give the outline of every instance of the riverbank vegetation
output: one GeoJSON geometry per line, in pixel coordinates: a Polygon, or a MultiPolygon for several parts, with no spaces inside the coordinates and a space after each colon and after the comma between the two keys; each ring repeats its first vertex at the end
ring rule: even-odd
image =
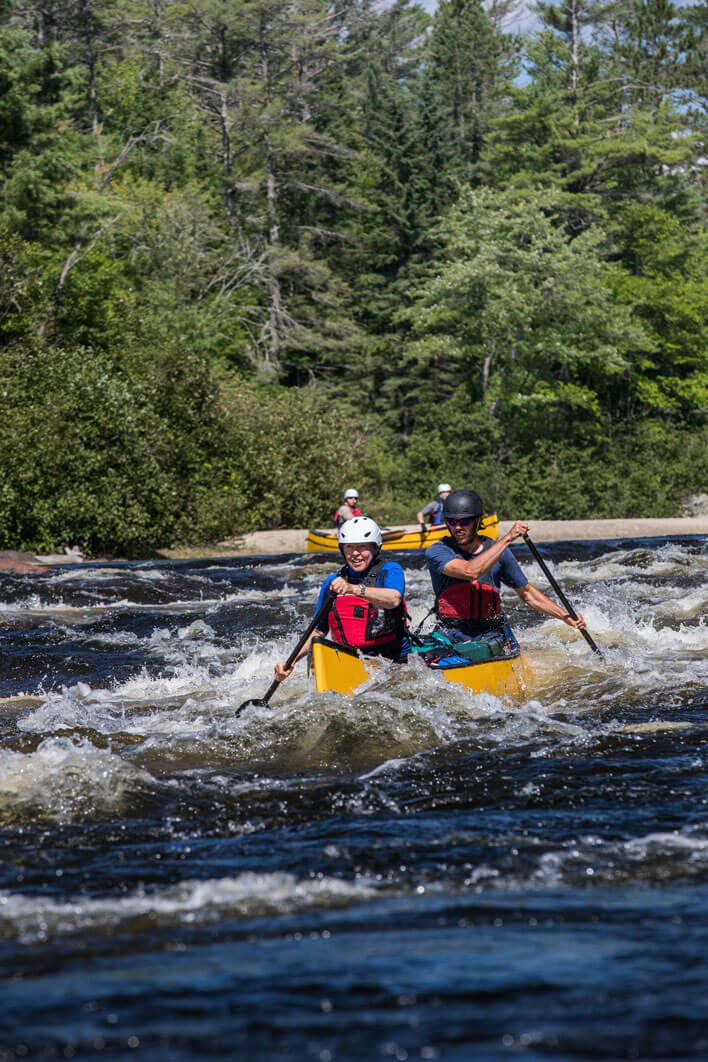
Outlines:
{"type": "Polygon", "coordinates": [[[539,5],[537,31],[520,39],[508,4],[442,0],[433,19],[412,2],[293,0],[0,0],[0,547],[48,551],[74,542],[91,551],[136,555],[172,543],[214,539],[259,527],[328,525],[344,486],[356,484],[371,515],[408,523],[440,479],[475,487],[502,517],[571,518],[676,515],[682,497],[708,482],[708,251],[705,223],[706,145],[706,4],[677,8],[665,0],[571,0],[539,5]]]}

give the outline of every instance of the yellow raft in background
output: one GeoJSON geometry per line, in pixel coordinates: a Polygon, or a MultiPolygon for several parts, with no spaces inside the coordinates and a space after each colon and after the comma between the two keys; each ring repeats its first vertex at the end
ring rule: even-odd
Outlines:
{"type": "MultiPolygon", "coordinates": [[[[423,532],[392,528],[382,531],[382,550],[399,550],[424,549],[450,534],[445,524],[423,532]]],[[[339,552],[337,531],[309,530],[307,538],[307,552],[339,552]]],[[[479,531],[480,535],[496,541],[498,535],[498,518],[496,514],[491,514],[484,517],[479,531]]]]}
{"type": "MultiPolygon", "coordinates": [[[[379,659],[362,657],[356,650],[317,636],[310,645],[310,668],[314,675],[318,692],[332,691],[351,696],[380,666],[379,659]]],[[[520,652],[513,656],[449,667],[431,667],[431,670],[442,676],[445,681],[456,683],[473,693],[489,692],[495,696],[522,697],[526,683],[526,664],[523,656],[520,652]]]]}

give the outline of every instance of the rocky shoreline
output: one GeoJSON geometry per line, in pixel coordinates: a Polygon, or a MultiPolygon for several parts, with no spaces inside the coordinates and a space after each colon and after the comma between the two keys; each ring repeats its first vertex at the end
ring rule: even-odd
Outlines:
{"type": "MultiPolygon", "coordinates": [[[[708,515],[698,517],[686,518],[556,521],[530,520],[530,537],[539,542],[549,541],[606,540],[695,535],[708,535],[708,515]]],[[[208,555],[252,556],[307,552],[307,530],[280,529],[271,531],[256,532],[220,542],[215,551],[207,550],[208,555]]],[[[161,550],[161,555],[175,559],[203,555],[197,550],[177,550],[161,550]]],[[[500,534],[504,534],[512,525],[512,521],[499,521],[500,534]]],[[[402,525],[396,529],[408,531],[418,531],[418,525],[402,525]]]]}
{"type": "MultiPolygon", "coordinates": [[[[692,517],[556,521],[530,520],[530,537],[538,542],[635,539],[708,535],[708,515],[692,517]]],[[[157,551],[157,557],[167,559],[221,558],[231,556],[269,556],[307,552],[307,529],[280,529],[251,533],[216,543],[157,551]]],[[[41,572],[58,565],[81,563],[85,559],[77,549],[65,550],[64,554],[37,556],[19,551],[0,551],[0,573],[24,573],[41,572]]],[[[500,534],[504,534],[511,526],[511,522],[499,521],[500,534]]],[[[398,529],[416,532],[418,525],[405,525],[398,529]]]]}

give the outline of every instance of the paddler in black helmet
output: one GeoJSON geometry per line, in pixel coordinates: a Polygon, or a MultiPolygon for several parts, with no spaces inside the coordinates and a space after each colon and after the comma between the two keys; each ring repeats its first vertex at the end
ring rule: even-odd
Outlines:
{"type": "Polygon", "coordinates": [[[509,530],[495,542],[478,534],[483,514],[482,498],[472,490],[460,489],[451,492],[444,501],[442,515],[451,535],[427,548],[426,557],[435,596],[436,631],[455,643],[473,640],[484,640],[514,650],[519,646],[503,614],[499,588],[502,584],[514,590],[522,600],[540,613],[562,620],[574,629],[586,629],[586,624],[581,614],[575,620],[559,605],[530,583],[508,547],[529,531],[529,524],[521,520],[515,522],[509,530]]]}

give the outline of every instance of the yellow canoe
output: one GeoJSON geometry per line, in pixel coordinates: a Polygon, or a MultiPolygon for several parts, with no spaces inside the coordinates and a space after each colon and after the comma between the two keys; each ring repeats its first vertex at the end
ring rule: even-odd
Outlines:
{"type": "MultiPolygon", "coordinates": [[[[424,549],[450,534],[445,524],[425,532],[400,529],[387,529],[382,532],[382,550],[399,550],[424,549]]],[[[336,531],[310,530],[307,537],[307,552],[339,552],[336,531]]],[[[498,518],[495,513],[484,517],[478,534],[496,541],[498,535],[498,518]]]]}
{"type": "MultiPolygon", "coordinates": [[[[310,671],[314,673],[317,692],[333,691],[350,696],[382,665],[378,659],[362,657],[356,650],[321,637],[314,638],[310,650],[310,671]]],[[[526,665],[523,655],[519,652],[514,656],[451,667],[431,667],[431,670],[442,676],[445,681],[456,683],[475,693],[490,692],[496,696],[521,697],[526,685],[526,665]]]]}

